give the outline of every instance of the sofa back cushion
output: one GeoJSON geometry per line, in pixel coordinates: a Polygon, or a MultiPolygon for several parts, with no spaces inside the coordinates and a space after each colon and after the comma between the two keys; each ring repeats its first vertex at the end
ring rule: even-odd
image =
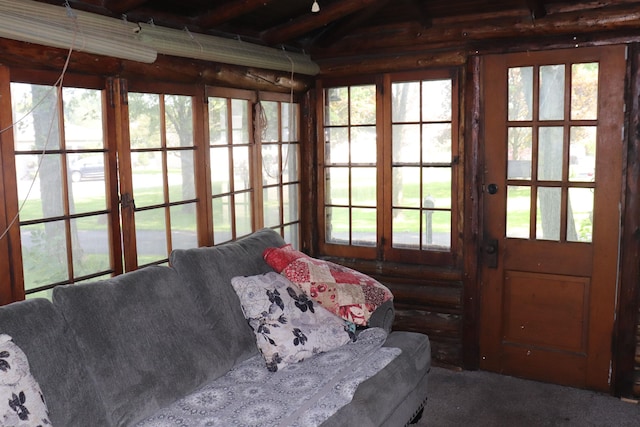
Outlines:
{"type": "Polygon", "coordinates": [[[105,408],[99,397],[97,389],[85,366],[73,335],[61,315],[47,299],[32,299],[14,303],[0,307],[0,332],[11,336],[14,342],[26,355],[31,373],[39,385],[45,398],[51,422],[53,426],[82,427],[89,425],[97,427],[109,425],[105,408]]]}
{"type": "Polygon", "coordinates": [[[255,338],[243,314],[239,300],[231,284],[231,278],[238,276],[251,276],[273,271],[263,259],[262,254],[267,247],[284,245],[284,241],[278,233],[270,229],[262,229],[244,238],[214,247],[174,250],[170,257],[170,262],[191,292],[196,296],[196,302],[200,311],[215,331],[216,338],[227,347],[229,357],[234,358],[236,363],[243,361],[257,353],[255,338]]]}
{"type": "Polygon", "coordinates": [[[54,288],[53,300],[75,333],[80,348],[106,407],[111,425],[129,425],[145,418],[205,383],[226,373],[233,363],[226,358],[226,348],[213,339],[214,332],[207,326],[194,304],[193,298],[180,283],[180,278],[171,267],[152,266],[96,283],[62,286],[54,288]]]}

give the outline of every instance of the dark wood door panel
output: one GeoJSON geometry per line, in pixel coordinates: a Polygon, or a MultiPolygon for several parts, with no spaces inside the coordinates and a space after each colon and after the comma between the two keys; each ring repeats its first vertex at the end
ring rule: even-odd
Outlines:
{"type": "Polygon", "coordinates": [[[511,375],[526,378],[534,378],[540,381],[575,387],[586,387],[585,374],[587,367],[587,356],[567,353],[558,353],[542,349],[526,347],[510,344],[505,344],[503,349],[501,365],[509,368],[502,371],[511,375]]]}
{"type": "Polygon", "coordinates": [[[586,353],[588,316],[589,288],[590,278],[512,271],[505,272],[503,303],[503,338],[504,342],[561,352],[586,353]]]}
{"type": "Polygon", "coordinates": [[[549,241],[536,241],[512,239],[506,239],[503,245],[503,256],[504,268],[517,270],[589,277],[592,273],[593,246],[580,243],[560,243],[549,241]],[[570,253],[570,257],[565,256],[570,253]]]}

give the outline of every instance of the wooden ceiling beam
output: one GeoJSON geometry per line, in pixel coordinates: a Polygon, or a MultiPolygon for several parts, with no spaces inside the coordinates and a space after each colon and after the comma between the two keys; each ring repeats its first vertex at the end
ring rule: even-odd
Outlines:
{"type": "Polygon", "coordinates": [[[255,10],[261,7],[267,6],[270,3],[274,2],[274,0],[237,0],[223,4],[208,11],[194,21],[201,28],[207,29],[226,22],[237,17],[255,10]]]}
{"type": "Polygon", "coordinates": [[[424,2],[419,0],[413,0],[414,5],[419,12],[419,17],[420,17],[419,21],[421,25],[425,28],[430,28],[432,25],[432,18],[430,13],[428,9],[428,2],[424,2]]]}
{"type": "Polygon", "coordinates": [[[522,10],[520,14],[506,12],[492,20],[485,20],[478,17],[457,18],[435,19],[431,28],[423,29],[416,25],[395,24],[377,28],[351,35],[346,39],[333,45],[328,49],[317,49],[310,51],[317,62],[323,58],[357,56],[365,52],[374,52],[381,55],[424,49],[443,50],[463,46],[469,47],[482,45],[484,49],[492,44],[501,46],[510,40],[529,40],[553,37],[563,38],[569,43],[575,39],[577,44],[582,35],[599,34],[637,30],[640,25],[640,9],[630,4],[614,7],[566,12],[550,13],[543,19],[537,22],[531,22],[526,11],[522,10]]]}
{"type": "Polygon", "coordinates": [[[322,0],[320,0],[320,11],[316,13],[308,13],[285,24],[277,26],[265,31],[261,35],[261,39],[269,45],[276,45],[284,43],[293,39],[298,36],[312,31],[367,7],[375,5],[379,0],[345,0],[333,3],[326,6],[322,6],[322,0]]]}
{"type": "Polygon", "coordinates": [[[314,42],[323,47],[328,47],[342,38],[355,29],[359,27],[378,12],[378,11],[392,0],[378,0],[375,4],[359,11],[355,13],[349,18],[334,26],[314,41],[314,42]]]}
{"type": "Polygon", "coordinates": [[[133,9],[137,8],[147,2],[149,0],[104,0],[104,7],[110,11],[119,14],[123,14],[133,9]]]}
{"type": "Polygon", "coordinates": [[[547,15],[547,11],[543,0],[527,0],[526,3],[529,10],[533,19],[539,19],[543,18],[547,15]]]}

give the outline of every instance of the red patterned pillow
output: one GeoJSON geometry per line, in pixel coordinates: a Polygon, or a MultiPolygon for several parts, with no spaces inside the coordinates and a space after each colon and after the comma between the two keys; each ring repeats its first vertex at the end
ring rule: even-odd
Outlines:
{"type": "Polygon", "coordinates": [[[265,250],[263,256],[266,262],[277,272],[282,274],[299,287],[309,296],[325,308],[344,319],[361,326],[366,326],[371,315],[381,304],[393,298],[389,289],[371,277],[352,269],[327,261],[312,258],[294,249],[289,244],[279,248],[272,247],[265,250]]]}

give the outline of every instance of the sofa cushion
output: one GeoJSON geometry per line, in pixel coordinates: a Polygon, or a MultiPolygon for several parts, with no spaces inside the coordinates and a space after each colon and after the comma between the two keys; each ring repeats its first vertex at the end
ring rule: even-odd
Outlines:
{"type": "Polygon", "coordinates": [[[367,326],[372,313],[379,307],[387,301],[392,300],[393,296],[388,288],[369,276],[357,271],[331,262],[310,257],[303,253],[293,249],[288,245],[269,248],[264,252],[265,261],[276,271],[280,273],[296,284],[306,293],[325,308],[348,321],[361,326],[367,326]]]}
{"type": "Polygon", "coordinates": [[[240,299],[243,311],[255,335],[257,344],[266,362],[268,370],[274,372],[289,364],[299,362],[313,355],[339,347],[355,339],[355,331],[350,331],[348,323],[316,304],[294,284],[284,277],[273,271],[265,274],[246,277],[240,276],[232,279],[232,285],[240,299]]]}
{"type": "Polygon", "coordinates": [[[89,424],[96,427],[109,425],[105,409],[100,399],[93,380],[86,369],[73,335],[61,315],[47,299],[37,298],[10,304],[0,307],[0,331],[11,336],[15,344],[25,353],[29,363],[31,373],[40,386],[46,400],[52,425],[70,427],[85,427],[89,424]]]}
{"type": "Polygon", "coordinates": [[[182,397],[208,381],[224,374],[234,365],[227,355],[227,348],[215,339],[216,332],[209,327],[197,310],[191,294],[185,291],[176,272],[170,267],[153,266],[144,268],[100,282],[56,287],[53,292],[53,300],[75,333],[87,366],[96,381],[99,392],[108,410],[111,425],[129,425],[182,397]]]}
{"type": "Polygon", "coordinates": [[[356,391],[350,404],[343,407],[323,423],[322,427],[337,427],[348,426],[369,427],[386,427],[407,425],[418,409],[422,407],[427,397],[428,372],[431,366],[431,348],[429,338],[424,334],[402,331],[396,331],[389,334],[385,342],[384,347],[398,348],[402,353],[374,376],[362,383],[356,391]]]}
{"type": "MultiPolygon", "coordinates": [[[[349,343],[336,349],[317,355],[301,363],[293,364],[275,372],[269,372],[264,367],[264,362],[260,356],[255,356],[241,363],[224,376],[162,410],[137,426],[142,427],[181,426],[253,426],[257,427],[318,426],[325,420],[349,403],[359,384],[377,373],[398,356],[400,350],[381,346],[386,334],[381,328],[371,328],[361,333],[357,341],[349,343]]],[[[391,396],[381,393],[386,397],[389,406],[397,404],[404,396],[391,396]]],[[[339,425],[360,427],[358,422],[339,425]]]]}
{"type": "Polygon", "coordinates": [[[278,233],[270,229],[263,229],[243,238],[217,246],[175,250],[171,253],[170,262],[179,274],[184,284],[195,297],[198,308],[214,331],[216,339],[227,347],[227,356],[238,363],[258,353],[254,336],[242,312],[239,300],[231,285],[231,279],[236,276],[249,276],[274,271],[262,258],[263,251],[270,246],[283,245],[284,241],[278,233]]]}

